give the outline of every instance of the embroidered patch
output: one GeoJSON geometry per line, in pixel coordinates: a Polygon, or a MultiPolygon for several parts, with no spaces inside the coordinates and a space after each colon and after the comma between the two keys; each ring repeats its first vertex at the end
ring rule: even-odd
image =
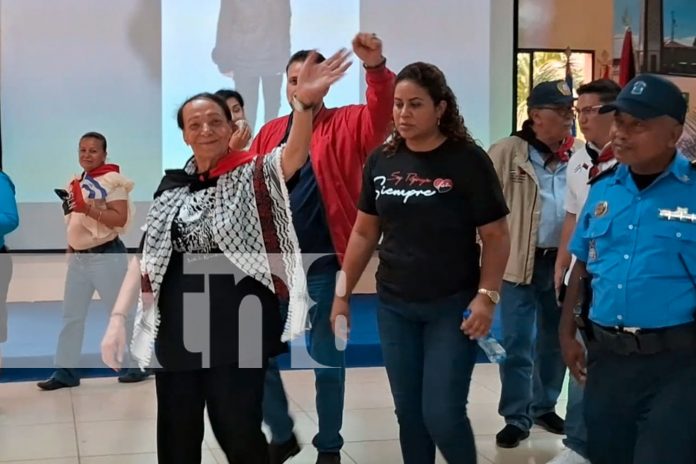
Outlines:
{"type": "Polygon", "coordinates": [[[659,209],[659,218],[669,220],[667,221],[676,220],[682,222],[687,222],[696,223],[696,213],[689,213],[688,208],[678,207],[674,210],[664,209],[659,209]]]}
{"type": "Polygon", "coordinates": [[[630,92],[633,95],[642,95],[646,88],[647,88],[647,84],[643,81],[638,81],[636,82],[635,82],[630,92]]]}

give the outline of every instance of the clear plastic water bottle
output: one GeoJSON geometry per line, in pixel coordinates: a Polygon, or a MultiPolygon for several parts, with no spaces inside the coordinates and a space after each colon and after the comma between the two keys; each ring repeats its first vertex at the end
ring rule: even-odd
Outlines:
{"type": "MultiPolygon", "coordinates": [[[[496,339],[490,334],[476,340],[480,348],[484,351],[490,362],[495,363],[500,363],[506,359],[506,353],[504,349],[496,339]]],[[[466,309],[463,314],[463,318],[466,319],[471,315],[471,309],[466,309]]]]}

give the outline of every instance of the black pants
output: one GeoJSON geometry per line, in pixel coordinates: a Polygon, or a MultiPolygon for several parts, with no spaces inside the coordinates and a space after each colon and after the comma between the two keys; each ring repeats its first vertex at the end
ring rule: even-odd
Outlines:
{"type": "Polygon", "coordinates": [[[7,341],[7,307],[6,303],[8,290],[13,270],[11,256],[3,246],[0,250],[0,343],[7,341]]]}
{"type": "Polygon", "coordinates": [[[265,369],[241,369],[231,365],[191,371],[156,373],[156,389],[158,405],[157,434],[158,464],[200,464],[202,443],[204,434],[204,407],[207,406],[212,429],[230,464],[267,464],[267,442],[262,430],[262,404],[265,369]]]}
{"type": "Polygon", "coordinates": [[[651,355],[620,355],[594,349],[589,346],[588,373],[584,399],[588,436],[588,458],[594,464],[696,464],[696,393],[696,352],[667,352],[651,355]]]}

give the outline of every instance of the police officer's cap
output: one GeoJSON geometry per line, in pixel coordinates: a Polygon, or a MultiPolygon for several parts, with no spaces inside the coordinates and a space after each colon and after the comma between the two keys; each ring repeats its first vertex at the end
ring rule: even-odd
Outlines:
{"type": "Polygon", "coordinates": [[[629,81],[619,94],[615,101],[602,107],[598,112],[603,113],[614,111],[628,114],[638,119],[644,120],[656,118],[662,116],[668,116],[683,124],[687,113],[687,103],[680,89],[673,83],[663,77],[652,74],[641,74],[629,81]]]}
{"type": "Polygon", "coordinates": [[[543,82],[535,86],[530,93],[527,102],[529,108],[548,107],[546,106],[557,107],[568,107],[572,105],[574,100],[571,90],[564,80],[557,80],[555,81],[543,82]]]}

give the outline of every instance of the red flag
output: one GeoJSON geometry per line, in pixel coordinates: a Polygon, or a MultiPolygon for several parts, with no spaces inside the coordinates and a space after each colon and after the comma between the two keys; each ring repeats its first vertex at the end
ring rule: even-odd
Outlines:
{"type": "Polygon", "coordinates": [[[633,48],[632,31],[627,27],[623,44],[620,62],[619,83],[621,87],[625,86],[636,74],[636,66],[633,48]]]}

